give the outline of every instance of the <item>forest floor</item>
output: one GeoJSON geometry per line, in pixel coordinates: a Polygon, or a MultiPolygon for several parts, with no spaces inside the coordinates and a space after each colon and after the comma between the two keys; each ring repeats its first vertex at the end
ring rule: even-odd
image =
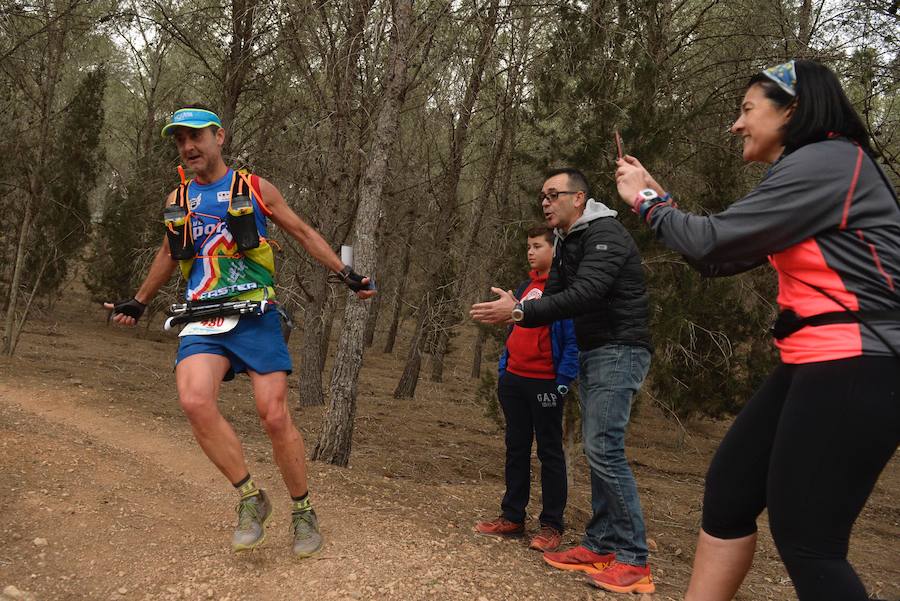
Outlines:
{"type": "MultiPolygon", "coordinates": [[[[95,599],[110,600],[217,599],[414,600],[418,599],[505,600],[594,600],[620,597],[590,588],[581,577],[552,569],[522,540],[498,540],[473,534],[474,521],[497,515],[503,488],[503,429],[475,399],[476,384],[468,376],[468,325],[457,340],[441,385],[421,379],[415,400],[396,400],[390,395],[402,369],[403,343],[392,356],[369,349],[361,377],[351,466],[345,469],[314,462],[309,466],[312,497],[326,542],[320,556],[300,561],[290,555],[288,498],[272,461],[271,449],[255,415],[246,376],[224,386],[220,406],[242,439],[255,480],[270,491],[276,506],[265,545],[252,553],[236,554],[230,551],[236,494],[202,454],[177,403],[171,367],[178,339],[161,332],[158,324],[129,330],[106,326],[104,312],[83,298],[29,323],[14,359],[0,361],[0,534],[0,599],[95,599]]],[[[686,586],[698,528],[704,471],[728,421],[695,420],[683,427],[664,418],[650,403],[642,403],[629,430],[628,453],[636,474],[652,547],[651,562],[658,589],[652,600],[679,600],[686,586]]],[[[900,505],[900,464],[895,457],[882,476],[855,529],[850,556],[871,592],[882,599],[900,600],[900,505]]],[[[784,601],[795,597],[762,517],[755,565],[737,599],[784,601]]],[[[589,512],[589,487],[584,458],[579,453],[566,518],[570,525],[563,542],[576,543],[589,512]]],[[[323,407],[296,409],[294,417],[310,449],[318,438],[323,407]]],[[[296,363],[302,332],[290,339],[296,363]]],[[[538,514],[539,488],[534,486],[531,509],[538,514]]],[[[293,376],[291,399],[296,407],[297,385],[293,376]]]]}

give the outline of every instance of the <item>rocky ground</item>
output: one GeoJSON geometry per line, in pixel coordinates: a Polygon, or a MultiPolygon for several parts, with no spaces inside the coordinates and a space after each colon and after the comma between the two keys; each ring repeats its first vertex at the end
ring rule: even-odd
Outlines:
{"type": "MultiPolygon", "coordinates": [[[[290,555],[288,498],[253,410],[247,378],[225,385],[221,406],[242,437],[255,480],[271,492],[276,507],[266,544],[258,551],[235,555],[229,548],[235,493],[201,453],[177,405],[171,367],[177,340],[160,332],[158,325],[129,331],[106,326],[104,313],[85,302],[30,323],[14,359],[0,361],[0,529],[5,543],[0,548],[0,599],[72,600],[265,599],[451,599],[474,600],[615,599],[586,585],[580,577],[551,569],[522,540],[502,541],[473,534],[475,520],[496,515],[503,488],[502,429],[475,399],[475,385],[468,377],[467,356],[452,357],[443,385],[422,380],[414,402],[390,397],[406,353],[401,348],[392,356],[369,350],[362,376],[351,467],[344,469],[317,463],[309,465],[312,495],[327,543],[319,557],[298,562],[290,555]]],[[[653,550],[651,561],[658,588],[653,600],[679,600],[686,586],[699,521],[703,474],[727,422],[689,422],[684,430],[646,403],[640,407],[628,436],[629,453],[637,476],[653,550]]],[[[884,473],[855,530],[850,555],[871,592],[882,599],[900,600],[900,505],[900,468],[896,458],[884,473]]],[[[783,600],[796,598],[761,518],[761,541],[753,570],[737,598],[741,600],[783,600]]],[[[590,506],[584,457],[579,457],[568,509],[566,543],[576,542],[590,506]]],[[[295,418],[310,446],[317,440],[323,408],[296,409],[295,418]]],[[[295,335],[291,340],[294,353],[303,336],[295,335]]]]}

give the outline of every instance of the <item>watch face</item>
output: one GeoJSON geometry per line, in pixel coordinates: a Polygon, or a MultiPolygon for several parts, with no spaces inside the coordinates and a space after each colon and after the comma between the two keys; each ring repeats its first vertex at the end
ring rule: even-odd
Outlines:
{"type": "Polygon", "coordinates": [[[517,304],[512,311],[511,316],[513,320],[517,322],[523,320],[524,316],[524,312],[521,304],[517,304]]]}
{"type": "Polygon", "coordinates": [[[658,197],[658,194],[654,190],[648,189],[644,189],[639,192],[639,195],[645,199],[653,199],[658,197]]]}

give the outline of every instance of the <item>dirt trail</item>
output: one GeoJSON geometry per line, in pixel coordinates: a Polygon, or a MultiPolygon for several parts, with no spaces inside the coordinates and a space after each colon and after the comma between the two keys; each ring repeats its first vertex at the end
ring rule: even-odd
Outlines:
{"type": "MultiPolygon", "coordinates": [[[[102,329],[100,315],[68,315],[31,325],[14,360],[0,362],[0,508],[0,529],[5,543],[0,551],[0,590],[11,585],[41,601],[60,599],[455,599],[480,601],[515,599],[610,599],[575,576],[550,569],[520,541],[498,541],[471,533],[474,520],[496,514],[502,490],[502,430],[475,404],[463,357],[451,365],[444,384],[421,383],[417,401],[397,401],[389,397],[403,358],[370,353],[363,374],[352,465],[348,470],[316,463],[309,465],[312,495],[327,543],[321,556],[300,562],[289,556],[288,503],[266,440],[254,414],[246,379],[227,385],[220,405],[242,438],[254,478],[271,492],[276,509],[263,549],[236,556],[229,548],[235,494],[199,450],[176,403],[170,368],[175,341],[152,330],[102,329]]],[[[678,429],[647,407],[638,414],[628,439],[655,551],[651,558],[658,584],[657,600],[678,599],[686,583],[698,521],[703,471],[726,423],[693,423],[683,444],[678,429]]],[[[868,586],[884,599],[900,600],[900,579],[896,543],[900,534],[900,472],[896,459],[884,474],[857,528],[851,553],[868,586]]],[[[738,598],[781,600],[795,598],[769,538],[763,534],[753,573],[738,598]]],[[[580,457],[575,487],[570,493],[568,542],[576,542],[589,508],[586,469],[580,457]]],[[[322,408],[299,410],[294,417],[309,444],[317,438],[322,408]]]]}

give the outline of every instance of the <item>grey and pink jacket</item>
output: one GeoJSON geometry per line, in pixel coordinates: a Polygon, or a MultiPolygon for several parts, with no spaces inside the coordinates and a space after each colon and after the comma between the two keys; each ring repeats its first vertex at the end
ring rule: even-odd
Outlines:
{"type": "MultiPolygon", "coordinates": [[[[681,211],[668,202],[654,205],[644,217],[664,245],[683,254],[702,274],[713,277],[741,273],[768,261],[778,273],[778,303],[782,311],[793,310],[800,318],[846,310],[865,312],[900,311],[900,209],[895,192],[885,174],[858,145],[844,138],[833,138],[802,147],[778,160],[755,189],[719,214],[698,217],[681,211]]],[[[800,329],[777,342],[784,363],[806,363],[869,355],[891,356],[892,352],[879,337],[858,323],[836,323],[800,329]]],[[[895,349],[900,348],[900,320],[891,317],[865,320],[895,349]]]]}

